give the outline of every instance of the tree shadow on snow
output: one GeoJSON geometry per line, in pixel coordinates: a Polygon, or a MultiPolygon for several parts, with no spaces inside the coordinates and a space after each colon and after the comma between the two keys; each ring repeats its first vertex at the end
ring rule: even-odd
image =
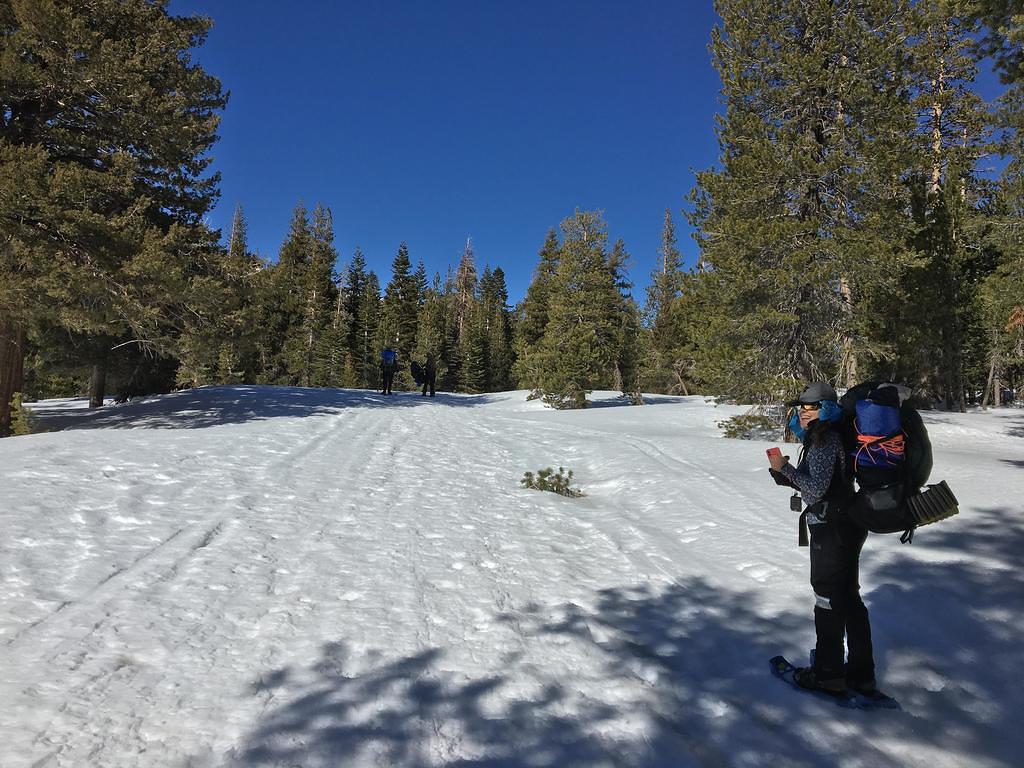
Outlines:
{"type": "Polygon", "coordinates": [[[757,610],[759,592],[731,591],[697,578],[659,588],[645,585],[603,590],[594,596],[592,605],[529,606],[497,616],[536,653],[551,645],[573,644],[574,652],[590,661],[580,682],[569,668],[556,676],[523,653],[508,653],[495,673],[474,677],[446,668],[445,649],[433,648],[412,656],[388,659],[385,653],[356,658],[341,641],[324,646],[322,658],[311,669],[267,671],[253,686],[253,694],[283,702],[265,713],[227,763],[234,766],[300,765],[309,768],[343,765],[543,767],[763,765],[820,766],[855,748],[866,761],[891,765],[892,756],[863,741],[857,729],[836,735],[832,753],[826,753],[812,729],[796,729],[792,726],[831,716],[867,719],[880,713],[857,713],[791,690],[770,677],[766,662],[774,654],[811,642],[813,631],[809,606],[767,618],[757,610]]]}
{"type": "Polygon", "coordinates": [[[375,391],[336,389],[239,385],[219,387],[201,387],[94,409],[75,407],[41,408],[33,414],[43,430],[148,428],[155,429],[191,429],[283,417],[292,418],[341,413],[350,409],[385,408],[412,408],[433,405],[455,408],[475,407],[492,401],[493,395],[455,395],[440,393],[434,398],[424,397],[418,392],[398,392],[387,396],[375,391]]]}
{"type": "Polygon", "coordinates": [[[875,642],[898,661],[900,675],[916,682],[899,694],[904,707],[924,724],[931,747],[981,756],[1000,764],[1018,764],[1024,749],[1024,736],[1020,728],[1020,713],[1024,708],[1024,690],[1019,683],[1021,651],[1024,638],[1024,509],[978,509],[918,530],[913,547],[929,550],[923,559],[892,557],[871,576],[882,584],[867,595],[872,615],[875,642]]]}
{"type": "Polygon", "coordinates": [[[1011,436],[1024,438],[1024,419],[1013,419],[1007,428],[1007,433],[1011,436]]]}

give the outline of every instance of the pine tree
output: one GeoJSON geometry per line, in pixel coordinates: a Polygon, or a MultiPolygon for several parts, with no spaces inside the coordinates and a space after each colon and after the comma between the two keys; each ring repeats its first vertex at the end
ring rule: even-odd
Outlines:
{"type": "Polygon", "coordinates": [[[380,281],[372,270],[367,273],[358,311],[361,325],[361,338],[357,338],[356,365],[360,380],[360,386],[367,389],[379,388],[380,373],[379,368],[381,341],[382,307],[380,281]]]}
{"type": "Polygon", "coordinates": [[[487,339],[488,360],[486,366],[487,374],[486,391],[505,391],[512,388],[512,370],[514,363],[514,356],[511,321],[511,313],[508,306],[508,293],[503,270],[499,266],[492,271],[487,266],[480,281],[481,302],[487,339]]]}
{"type": "Polygon", "coordinates": [[[478,301],[468,305],[459,305],[460,317],[462,324],[458,345],[459,359],[459,391],[475,394],[487,391],[488,386],[489,338],[487,327],[487,319],[482,306],[478,301]]]}
{"type": "Polygon", "coordinates": [[[361,249],[357,247],[346,271],[341,290],[343,303],[343,313],[347,320],[348,334],[346,340],[346,354],[353,377],[347,381],[346,386],[369,388],[370,382],[364,380],[362,371],[365,367],[364,352],[363,348],[364,344],[366,320],[363,314],[364,295],[367,281],[366,262],[361,249]]]}
{"type": "Polygon", "coordinates": [[[193,277],[189,305],[190,311],[184,317],[182,332],[177,345],[178,368],[176,378],[178,386],[194,386],[202,384],[235,384],[253,380],[255,369],[255,353],[251,310],[253,299],[253,278],[262,265],[248,250],[245,220],[241,205],[237,205],[234,213],[228,248],[223,257],[212,262],[206,274],[198,274],[193,277]]]}
{"type": "Polygon", "coordinates": [[[55,327],[89,338],[100,373],[113,346],[129,343],[156,351],[173,351],[193,272],[218,254],[201,221],[217,194],[217,175],[204,175],[210,162],[206,153],[216,139],[217,113],[226,103],[218,82],[193,63],[188,53],[203,42],[211,22],[203,17],[170,17],[164,4],[135,0],[98,0],[87,4],[7,3],[0,7],[0,217],[5,235],[0,251],[0,436],[9,430],[11,395],[22,388],[29,333],[55,327]]]}
{"type": "Polygon", "coordinates": [[[970,327],[976,323],[978,271],[991,269],[978,262],[980,251],[966,236],[977,226],[979,200],[984,193],[973,169],[987,150],[987,117],[982,103],[970,87],[976,75],[971,38],[946,3],[928,2],[915,7],[910,67],[915,86],[912,103],[921,128],[916,134],[916,172],[911,177],[915,231],[910,241],[918,261],[905,276],[907,288],[900,326],[905,340],[913,340],[913,346],[902,347],[900,372],[924,391],[945,402],[946,407],[964,410],[967,368],[971,366],[964,356],[970,327]]]}
{"type": "Polygon", "coordinates": [[[336,386],[340,384],[345,349],[344,344],[348,329],[344,326],[338,287],[334,270],[338,255],[333,245],[334,237],[333,219],[329,209],[319,204],[314,211],[312,222],[312,251],[310,268],[306,288],[306,309],[304,321],[304,331],[307,341],[307,368],[305,374],[306,386],[336,386]]]}
{"type": "Polygon", "coordinates": [[[454,322],[455,352],[451,372],[457,380],[458,389],[465,392],[476,393],[486,391],[488,384],[488,334],[486,326],[487,320],[481,305],[479,280],[471,239],[468,237],[455,274],[451,299],[454,322]]]}
{"type": "Polygon", "coordinates": [[[978,233],[984,246],[993,256],[993,270],[983,278],[979,292],[979,326],[984,338],[985,382],[982,404],[1000,406],[1003,385],[1014,387],[1024,375],[1024,9],[1016,8],[1011,0],[977,0],[974,13],[984,22],[986,31],[978,56],[993,56],[1006,90],[999,98],[994,117],[998,135],[997,150],[1006,160],[986,220],[981,222],[978,233]]]}
{"type": "Polygon", "coordinates": [[[398,352],[400,366],[395,378],[395,386],[399,388],[408,388],[409,377],[406,373],[407,366],[416,341],[416,328],[420,302],[416,276],[410,272],[411,266],[407,246],[403,241],[392,264],[392,277],[386,288],[383,302],[378,351],[386,347],[391,347],[398,352]]]}
{"type": "Polygon", "coordinates": [[[417,344],[414,358],[422,364],[430,354],[434,354],[437,367],[437,382],[441,384],[441,388],[452,388],[450,383],[445,386],[448,370],[452,360],[454,348],[452,330],[454,323],[451,311],[452,303],[449,301],[439,274],[435,274],[432,284],[425,290],[424,301],[419,313],[417,327],[417,344]]]}
{"type": "Polygon", "coordinates": [[[980,57],[993,57],[1005,83],[1024,83],[1024,8],[1018,0],[966,0],[967,9],[974,19],[982,21],[985,25],[984,34],[979,42],[980,57]]]}
{"type": "Polygon", "coordinates": [[[582,408],[587,404],[586,395],[597,385],[608,380],[609,372],[614,370],[618,360],[620,323],[617,314],[616,288],[606,249],[607,235],[606,223],[598,212],[578,212],[562,222],[563,244],[548,306],[548,319],[537,357],[539,388],[545,401],[557,408],[582,408]]]}
{"type": "Polygon", "coordinates": [[[307,209],[301,202],[294,209],[287,236],[279,252],[278,260],[272,271],[272,290],[270,314],[273,321],[267,328],[276,332],[279,347],[272,383],[290,386],[300,386],[308,381],[309,363],[309,330],[307,323],[309,312],[309,289],[311,285],[313,241],[307,209]]]}
{"type": "Polygon", "coordinates": [[[642,367],[642,352],[639,342],[641,323],[641,312],[631,293],[632,284],[628,277],[629,256],[621,238],[614,245],[607,259],[611,289],[608,294],[607,305],[610,316],[610,322],[614,329],[613,343],[615,351],[615,360],[612,372],[611,387],[632,398],[635,403],[642,403],[641,371],[642,367]]]}
{"type": "Polygon", "coordinates": [[[468,238],[457,269],[455,281],[455,316],[458,336],[461,339],[465,331],[465,327],[475,313],[477,300],[478,279],[471,239],[468,238]]]}
{"type": "Polygon", "coordinates": [[[652,383],[657,391],[674,392],[678,391],[687,392],[686,382],[683,374],[682,351],[685,346],[685,327],[682,321],[679,304],[682,292],[684,277],[681,255],[676,244],[675,228],[670,209],[666,209],[659,253],[660,258],[658,268],[652,273],[645,310],[646,334],[650,341],[650,360],[639,356],[636,364],[644,368],[644,378],[652,383]]]}
{"type": "Polygon", "coordinates": [[[554,288],[561,253],[561,249],[556,230],[550,229],[539,253],[540,260],[524,298],[517,310],[518,321],[516,325],[514,339],[515,361],[513,369],[518,385],[539,392],[540,384],[539,362],[540,346],[549,318],[549,304],[554,288]]]}
{"type": "Polygon", "coordinates": [[[878,303],[894,292],[907,259],[898,214],[906,199],[898,186],[906,136],[914,131],[913,116],[903,99],[901,48],[907,15],[883,0],[844,5],[791,1],[720,0],[716,6],[722,19],[712,39],[713,61],[722,78],[726,112],[718,130],[722,169],[699,174],[691,216],[702,250],[702,270],[689,281],[683,316],[691,335],[697,377],[718,393],[750,400],[769,401],[786,395],[796,381],[857,378],[859,361],[892,354],[874,324],[878,303]]]}
{"type": "Polygon", "coordinates": [[[222,369],[218,383],[249,383],[255,381],[256,365],[255,334],[253,311],[255,300],[255,279],[265,265],[256,255],[250,252],[248,245],[247,226],[242,206],[238,203],[234,214],[228,248],[226,267],[233,280],[239,287],[240,302],[232,306],[225,319],[229,327],[227,337],[222,343],[222,353],[231,363],[230,374],[222,369]]]}
{"type": "Polygon", "coordinates": [[[425,266],[421,259],[418,263],[417,268],[414,274],[414,282],[418,305],[421,309],[426,299],[427,293],[429,289],[429,283],[427,278],[425,266]]]}

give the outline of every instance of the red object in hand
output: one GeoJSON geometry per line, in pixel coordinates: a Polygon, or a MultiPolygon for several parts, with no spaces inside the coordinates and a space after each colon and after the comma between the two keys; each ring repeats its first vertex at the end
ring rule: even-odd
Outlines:
{"type": "Polygon", "coordinates": [[[766,453],[769,458],[773,456],[781,456],[781,450],[777,447],[774,447],[767,449],[766,453]]]}

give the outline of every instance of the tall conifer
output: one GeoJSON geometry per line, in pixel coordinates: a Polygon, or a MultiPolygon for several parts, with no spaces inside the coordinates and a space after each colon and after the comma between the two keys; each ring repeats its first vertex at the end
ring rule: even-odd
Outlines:
{"type": "Polygon", "coordinates": [[[414,359],[423,364],[428,355],[434,354],[437,369],[437,383],[444,389],[454,350],[452,330],[454,324],[451,309],[452,305],[445,293],[444,285],[439,274],[435,274],[433,281],[424,292],[424,300],[418,316],[417,343],[414,359]]]}
{"type": "Polygon", "coordinates": [[[636,363],[645,369],[645,379],[653,384],[658,391],[687,391],[680,360],[685,342],[684,336],[685,330],[679,305],[684,279],[681,255],[677,246],[674,224],[671,211],[666,209],[664,219],[658,265],[651,277],[645,309],[646,335],[650,342],[650,358],[639,358],[636,363]]]}
{"type": "Polygon", "coordinates": [[[539,252],[539,261],[525,296],[518,308],[514,339],[515,359],[513,370],[519,386],[538,392],[540,385],[539,362],[540,346],[549,318],[549,307],[561,254],[561,248],[555,228],[550,229],[539,252]]]}
{"type": "Polygon", "coordinates": [[[900,245],[902,231],[887,230],[901,204],[898,182],[902,151],[901,138],[913,130],[912,116],[900,100],[904,87],[899,56],[907,20],[885,0],[839,5],[788,0],[720,0],[715,4],[723,22],[712,32],[713,61],[722,78],[726,112],[720,124],[721,169],[699,174],[691,220],[697,231],[706,268],[692,279],[692,294],[684,304],[687,326],[696,336],[693,348],[698,374],[715,392],[756,400],[781,398],[801,380],[856,378],[858,359],[885,354],[884,339],[872,331],[873,297],[893,291],[907,257],[900,245]]]}
{"type": "Polygon", "coordinates": [[[361,328],[361,338],[356,338],[360,384],[363,388],[373,389],[379,387],[380,382],[379,363],[380,363],[382,310],[380,280],[372,270],[367,273],[359,309],[361,328]]]}
{"type": "Polygon", "coordinates": [[[344,385],[368,388],[371,384],[364,380],[363,372],[366,363],[363,347],[366,325],[363,309],[365,299],[364,294],[367,282],[366,261],[361,249],[357,247],[345,272],[341,288],[342,314],[346,318],[347,334],[345,343],[346,357],[346,369],[350,374],[344,385]]]}
{"type": "Polygon", "coordinates": [[[623,241],[618,239],[608,257],[608,267],[611,279],[611,289],[608,294],[607,304],[614,330],[613,343],[615,350],[615,358],[611,379],[611,387],[629,396],[637,403],[641,403],[642,384],[641,379],[643,347],[640,342],[641,312],[631,293],[632,283],[628,276],[629,257],[623,241]]]}
{"type": "Polygon", "coordinates": [[[101,368],[112,347],[130,343],[169,353],[182,323],[192,274],[219,255],[201,221],[217,194],[218,176],[207,172],[220,110],[226,102],[218,81],[192,62],[189,52],[204,41],[211,22],[204,17],[171,17],[164,3],[112,0],[87,3],[5,3],[0,15],[0,217],[5,235],[0,251],[0,436],[9,431],[9,399],[21,387],[30,330],[58,327],[90,339],[101,368]]]}
{"type": "Polygon", "coordinates": [[[982,101],[970,88],[977,72],[969,32],[947,3],[925,2],[917,4],[912,19],[912,44],[908,67],[913,81],[913,102],[920,127],[915,136],[916,172],[911,175],[914,232],[910,242],[918,261],[906,274],[907,290],[899,325],[902,344],[898,373],[949,406],[963,410],[968,362],[964,356],[971,326],[976,324],[978,272],[990,269],[978,261],[981,251],[968,235],[977,227],[979,197],[985,194],[974,170],[980,157],[988,151],[987,118],[982,101]]]}
{"type": "Polygon", "coordinates": [[[399,388],[407,388],[409,384],[408,365],[412,353],[415,348],[417,319],[419,312],[419,294],[417,276],[412,272],[407,245],[403,242],[391,264],[392,276],[385,289],[381,312],[381,317],[378,338],[378,356],[381,349],[389,347],[397,351],[399,358],[399,368],[395,378],[395,386],[399,388]]]}
{"type": "Polygon", "coordinates": [[[306,355],[307,365],[303,378],[306,386],[336,386],[340,383],[344,354],[344,343],[347,330],[344,326],[335,273],[337,254],[334,244],[334,230],[332,214],[328,208],[318,204],[313,213],[311,232],[311,256],[309,273],[306,283],[306,306],[303,331],[306,338],[307,351],[306,355]]]}
{"type": "Polygon", "coordinates": [[[612,298],[617,293],[606,250],[607,227],[600,213],[578,211],[562,222],[563,244],[548,306],[548,320],[540,345],[537,365],[540,391],[546,402],[557,408],[580,408],[587,404],[586,396],[595,386],[608,381],[609,372],[614,370],[618,360],[620,323],[615,311],[620,305],[612,298]]]}
{"type": "Polygon", "coordinates": [[[310,346],[308,321],[310,308],[309,303],[312,274],[313,239],[307,210],[301,201],[294,210],[288,233],[279,253],[278,261],[273,269],[274,297],[278,305],[270,308],[280,332],[280,349],[278,353],[277,370],[273,383],[295,386],[308,384],[310,346]]]}
{"type": "Polygon", "coordinates": [[[503,270],[499,266],[492,271],[487,266],[480,282],[481,302],[487,337],[487,391],[506,391],[512,387],[512,369],[514,362],[514,354],[512,338],[511,313],[508,307],[508,294],[503,270]]]}

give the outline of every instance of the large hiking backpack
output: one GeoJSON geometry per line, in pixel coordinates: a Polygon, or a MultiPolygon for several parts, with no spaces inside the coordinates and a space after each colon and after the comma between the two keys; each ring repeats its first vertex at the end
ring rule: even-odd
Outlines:
{"type": "Polygon", "coordinates": [[[903,532],[903,541],[911,541],[914,528],[955,515],[958,511],[957,501],[945,481],[926,487],[933,464],[931,444],[923,420],[910,401],[910,389],[891,383],[868,381],[851,388],[838,400],[843,412],[842,432],[847,461],[845,465],[857,482],[858,492],[845,512],[853,521],[875,533],[903,532]]]}
{"type": "Polygon", "coordinates": [[[422,386],[425,381],[425,375],[423,370],[419,363],[413,360],[410,364],[410,372],[415,382],[418,386],[422,386]]]}
{"type": "Polygon", "coordinates": [[[397,362],[397,353],[391,349],[384,349],[381,354],[382,365],[384,369],[390,371],[395,369],[397,362]]]}

